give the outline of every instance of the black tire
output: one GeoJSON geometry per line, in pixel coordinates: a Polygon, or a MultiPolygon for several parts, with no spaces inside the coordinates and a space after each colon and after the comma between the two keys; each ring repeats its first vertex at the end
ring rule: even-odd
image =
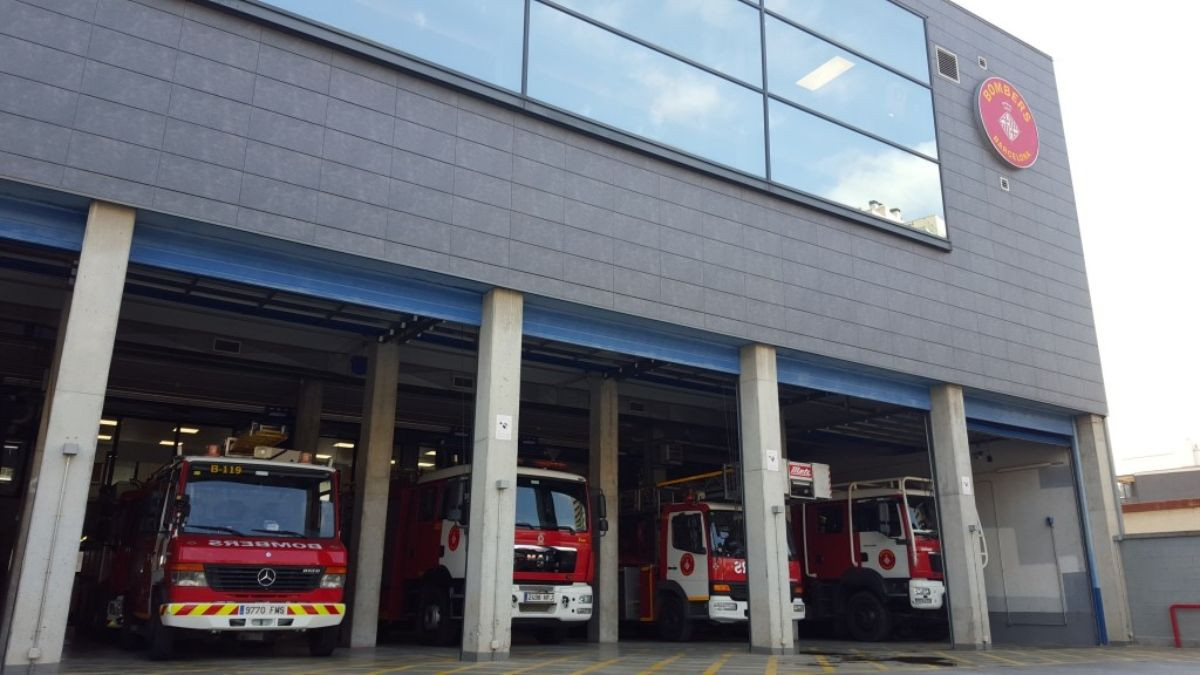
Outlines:
{"type": "Polygon", "coordinates": [[[890,613],[881,598],[869,591],[856,592],[847,602],[846,625],[851,635],[855,640],[867,642],[876,642],[884,640],[890,636],[892,629],[892,619],[890,613]]]}
{"type": "Polygon", "coordinates": [[[660,601],[657,622],[659,637],[665,641],[684,642],[690,640],[693,630],[693,623],[688,615],[688,607],[686,601],[675,595],[665,595],[660,601]]]}
{"type": "Polygon", "coordinates": [[[315,657],[329,657],[339,644],[340,640],[340,632],[338,626],[319,629],[310,630],[307,635],[309,655],[315,657]]]}
{"type": "Polygon", "coordinates": [[[417,619],[417,626],[419,641],[423,644],[441,646],[446,646],[452,644],[457,629],[451,616],[451,605],[449,587],[439,585],[425,587],[421,591],[417,619]]]}
{"type": "Polygon", "coordinates": [[[550,626],[539,626],[534,629],[534,635],[536,640],[541,644],[545,644],[550,645],[559,644],[565,639],[568,627],[564,622],[559,624],[550,626]]]}
{"type": "Polygon", "coordinates": [[[150,617],[146,624],[146,641],[150,660],[160,661],[173,658],[175,649],[175,629],[162,624],[160,610],[161,602],[157,593],[155,593],[150,606],[150,617]]]}

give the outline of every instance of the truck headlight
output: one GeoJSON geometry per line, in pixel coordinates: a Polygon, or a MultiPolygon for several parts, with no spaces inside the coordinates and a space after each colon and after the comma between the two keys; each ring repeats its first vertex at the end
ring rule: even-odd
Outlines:
{"type": "Polygon", "coordinates": [[[330,566],[325,569],[319,581],[319,588],[324,589],[339,589],[344,588],[347,570],[345,566],[330,566]]]}
{"type": "Polygon", "coordinates": [[[176,569],[171,571],[171,584],[178,587],[207,587],[207,582],[205,574],[202,569],[195,570],[191,569],[176,569]]]}

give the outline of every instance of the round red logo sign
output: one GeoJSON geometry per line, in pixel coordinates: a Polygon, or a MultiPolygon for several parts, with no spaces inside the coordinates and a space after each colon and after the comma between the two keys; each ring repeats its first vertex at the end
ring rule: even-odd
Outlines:
{"type": "Polygon", "coordinates": [[[878,557],[880,566],[885,570],[890,570],[895,566],[896,560],[894,553],[890,550],[885,549],[880,552],[878,557]]]}
{"type": "Polygon", "coordinates": [[[1037,159],[1039,148],[1038,130],[1031,111],[1025,99],[1011,83],[999,77],[991,77],[982,82],[977,95],[977,107],[983,131],[996,152],[1007,162],[1017,168],[1029,168],[1037,159]]]}
{"type": "Polygon", "coordinates": [[[695,562],[691,553],[685,553],[681,556],[680,563],[680,570],[684,576],[690,576],[693,572],[695,568],[695,562]]]}
{"type": "Polygon", "coordinates": [[[447,544],[450,551],[455,551],[458,547],[460,543],[461,534],[459,526],[453,526],[448,534],[447,540],[447,544]]]}

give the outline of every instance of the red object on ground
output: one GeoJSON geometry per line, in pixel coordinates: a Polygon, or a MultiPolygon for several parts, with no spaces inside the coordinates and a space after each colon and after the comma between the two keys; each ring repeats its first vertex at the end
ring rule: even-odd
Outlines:
{"type": "Polygon", "coordinates": [[[1178,625],[1177,610],[1183,609],[1194,610],[1200,610],[1200,604],[1174,604],[1169,607],[1170,617],[1175,645],[1176,648],[1182,648],[1178,625]]]}

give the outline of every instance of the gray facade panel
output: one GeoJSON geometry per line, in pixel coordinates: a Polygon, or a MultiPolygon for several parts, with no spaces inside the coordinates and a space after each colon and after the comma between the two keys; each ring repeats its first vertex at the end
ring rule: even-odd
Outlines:
{"type": "Polygon", "coordinates": [[[948,252],[622,147],[207,5],[183,0],[0,1],[0,94],[1,122],[0,175],[293,240],[708,330],[1090,412],[1105,412],[1101,372],[1051,60],[943,0],[908,0],[928,21],[929,40],[960,54],[961,85],[935,76],[932,82],[952,251],[948,252]],[[972,99],[978,82],[991,73],[1009,78],[1024,92],[1038,119],[1043,151],[1034,168],[1013,172],[985,147],[976,127],[972,99]],[[989,72],[974,66],[976,54],[989,58],[989,72]],[[999,177],[1010,177],[1012,192],[998,190],[999,177]]]}

